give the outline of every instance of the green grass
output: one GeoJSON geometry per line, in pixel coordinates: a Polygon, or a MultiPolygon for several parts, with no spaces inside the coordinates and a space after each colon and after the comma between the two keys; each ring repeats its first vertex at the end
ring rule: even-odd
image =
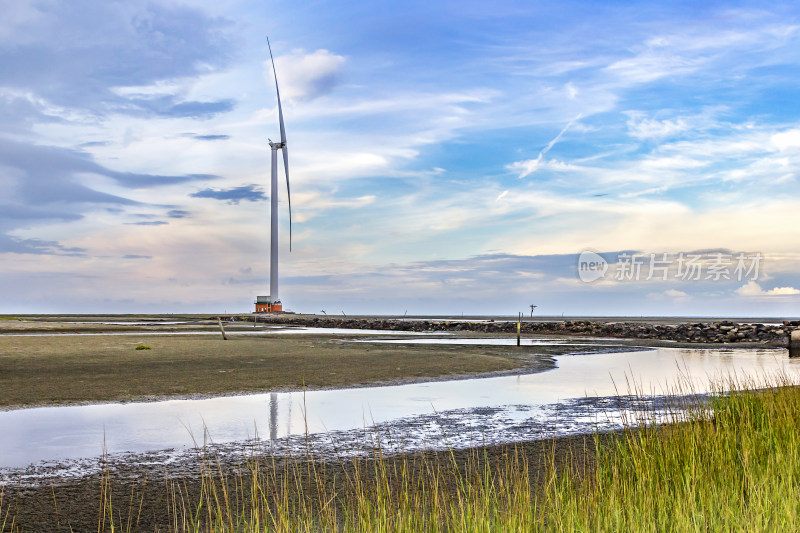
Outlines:
{"type": "MultiPolygon", "coordinates": [[[[371,458],[329,464],[297,459],[279,465],[255,456],[232,474],[205,456],[199,491],[189,491],[185,482],[167,481],[170,531],[254,532],[259,531],[392,531],[405,532],[602,531],[800,531],[800,390],[786,378],[777,378],[767,390],[753,382],[744,383],[744,391],[712,396],[711,401],[676,402],[672,424],[628,428],[610,437],[596,434],[585,453],[560,461],[545,453],[545,466],[533,465],[514,448],[492,458],[476,448],[465,461],[456,459],[456,454],[383,456],[379,447],[371,458]]],[[[124,530],[125,519],[120,516],[116,530],[124,530]]],[[[135,512],[137,502],[132,495],[129,507],[135,512]]],[[[103,497],[101,509],[111,501],[103,497]]],[[[109,505],[106,516],[115,516],[109,505]]]]}
{"type": "Polygon", "coordinates": [[[151,347],[146,345],[141,344],[137,346],[136,346],[135,350],[149,350],[153,349],[151,347]]]}
{"type": "Polygon", "coordinates": [[[617,438],[611,448],[597,448],[597,468],[581,483],[560,474],[558,485],[546,494],[547,511],[542,515],[553,521],[554,530],[654,531],[797,531],[800,527],[800,449],[798,443],[800,391],[784,380],[768,391],[756,390],[752,382],[741,391],[715,397],[710,406],[697,405],[688,422],[626,431],[617,438]]]}

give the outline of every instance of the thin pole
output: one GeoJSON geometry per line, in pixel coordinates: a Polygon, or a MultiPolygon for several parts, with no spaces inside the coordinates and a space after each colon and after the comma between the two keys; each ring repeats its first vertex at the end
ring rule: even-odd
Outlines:
{"type": "Polygon", "coordinates": [[[221,319],[222,318],[218,316],[218,323],[222,336],[223,340],[227,340],[227,338],[221,319]]]}
{"type": "Polygon", "coordinates": [[[521,346],[521,324],[522,312],[518,313],[517,334],[517,346],[521,346]]]}

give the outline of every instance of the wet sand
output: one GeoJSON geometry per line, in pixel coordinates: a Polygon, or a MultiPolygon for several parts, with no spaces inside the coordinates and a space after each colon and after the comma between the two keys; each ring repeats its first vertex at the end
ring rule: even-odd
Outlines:
{"type": "Polygon", "coordinates": [[[494,373],[508,371],[535,371],[552,367],[551,349],[530,347],[518,351],[515,347],[388,345],[346,342],[349,336],[303,335],[237,335],[235,330],[229,330],[229,340],[209,335],[159,335],[155,331],[132,335],[51,336],[35,337],[0,335],[0,407],[78,404],[114,401],[141,401],[261,392],[345,387],[494,373]],[[150,346],[150,350],[135,350],[138,345],[150,346]]]}

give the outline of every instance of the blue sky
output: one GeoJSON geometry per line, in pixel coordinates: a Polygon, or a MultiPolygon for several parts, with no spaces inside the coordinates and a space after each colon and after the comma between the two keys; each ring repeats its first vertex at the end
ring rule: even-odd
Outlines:
{"type": "Polygon", "coordinates": [[[0,239],[2,312],[248,312],[255,295],[268,293],[268,137],[277,139],[277,112],[265,36],[270,35],[282,92],[291,164],[294,243],[289,255],[285,189],[281,188],[281,296],[286,307],[299,312],[425,314],[514,314],[535,303],[541,315],[800,315],[800,209],[798,175],[800,168],[800,9],[794,3],[512,2],[327,2],[289,3],[132,1],[4,2],[0,31],[0,239]],[[579,255],[589,249],[609,262],[605,276],[589,283],[579,278],[579,255]],[[758,276],[734,276],[735,258],[760,256],[758,276]],[[695,255],[705,269],[700,279],[682,277],[678,258],[695,255]],[[626,256],[647,259],[639,279],[624,279],[626,256]],[[668,276],[646,275],[652,260],[667,254],[668,276]],[[726,264],[728,277],[712,277],[712,264],[726,264]]]}

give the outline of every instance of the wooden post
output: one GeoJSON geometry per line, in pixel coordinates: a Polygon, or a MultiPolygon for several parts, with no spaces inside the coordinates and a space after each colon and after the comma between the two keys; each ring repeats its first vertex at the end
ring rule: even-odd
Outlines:
{"type": "Polygon", "coordinates": [[[790,336],[789,347],[789,357],[800,357],[800,329],[796,329],[791,332],[790,336]]]}
{"type": "Polygon", "coordinates": [[[517,346],[521,346],[521,321],[522,313],[518,313],[517,334],[517,346]]]}
{"type": "Polygon", "coordinates": [[[223,340],[227,340],[227,337],[224,328],[222,324],[221,317],[218,317],[218,323],[222,336],[223,340]]]}

